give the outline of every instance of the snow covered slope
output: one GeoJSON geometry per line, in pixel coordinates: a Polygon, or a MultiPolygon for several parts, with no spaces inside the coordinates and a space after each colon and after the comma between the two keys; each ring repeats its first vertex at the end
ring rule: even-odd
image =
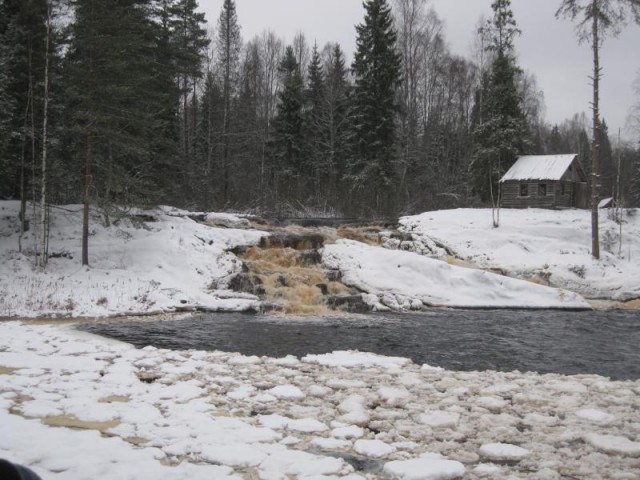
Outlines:
{"type": "Polygon", "coordinates": [[[400,220],[403,230],[425,245],[442,244],[450,248],[459,258],[485,268],[495,268],[503,270],[511,276],[522,278],[538,277],[547,278],[551,285],[577,292],[589,298],[607,298],[623,301],[640,297],[640,211],[633,209],[623,212],[622,248],[619,256],[619,225],[609,218],[606,210],[600,212],[601,231],[601,260],[595,260],[590,256],[591,236],[590,212],[585,210],[568,210],[558,211],[538,209],[503,209],[500,213],[501,220],[499,228],[492,228],[491,211],[483,209],[459,209],[455,210],[429,212],[415,216],[405,217],[400,220]]]}
{"type": "Polygon", "coordinates": [[[18,202],[0,202],[0,316],[20,316],[25,317],[58,315],[73,316],[99,316],[129,313],[145,313],[169,311],[179,308],[200,307],[212,310],[236,311],[258,308],[258,299],[253,296],[216,289],[217,282],[239,271],[242,263],[228,250],[238,245],[253,245],[266,233],[253,230],[214,228],[199,224],[184,216],[184,212],[164,207],[156,210],[140,213],[156,221],[142,223],[124,219],[110,228],[104,228],[96,215],[91,218],[89,244],[90,268],[81,267],[81,205],[52,209],[49,254],[57,258],[51,258],[45,272],[33,267],[33,232],[29,230],[23,241],[26,256],[18,252],[18,202]]]}
{"type": "Polygon", "coordinates": [[[418,255],[416,253],[380,248],[349,240],[340,240],[336,244],[325,246],[323,261],[327,266],[341,270],[344,283],[376,296],[367,298],[375,307],[380,308],[378,302],[393,309],[419,309],[424,305],[475,308],[496,308],[500,307],[523,308],[590,308],[587,302],[575,293],[551,288],[483,271],[450,265],[445,262],[418,255]]]}

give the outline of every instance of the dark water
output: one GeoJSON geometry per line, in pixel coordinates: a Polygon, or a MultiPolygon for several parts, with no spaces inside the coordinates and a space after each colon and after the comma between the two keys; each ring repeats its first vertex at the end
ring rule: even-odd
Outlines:
{"type": "Polygon", "coordinates": [[[417,364],[425,363],[454,370],[536,371],[540,373],[597,374],[620,380],[640,378],[640,312],[597,312],[501,311],[437,311],[414,314],[377,314],[335,318],[310,318],[296,319],[238,314],[206,314],[177,321],[85,324],[81,326],[83,330],[129,342],[139,347],[151,345],[161,348],[177,349],[223,350],[251,355],[279,357],[289,354],[300,356],[350,349],[411,358],[417,364]]]}

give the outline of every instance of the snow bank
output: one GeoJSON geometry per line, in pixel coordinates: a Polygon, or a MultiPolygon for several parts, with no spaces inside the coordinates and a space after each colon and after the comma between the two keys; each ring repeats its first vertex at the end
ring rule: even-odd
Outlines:
{"type": "Polygon", "coordinates": [[[614,382],[590,374],[572,377],[513,372],[454,372],[370,356],[366,363],[359,352],[340,352],[341,365],[242,356],[236,353],[144,349],[75,332],[68,327],[0,321],[0,457],[32,467],[44,479],[68,480],[155,479],[214,479],[357,478],[422,479],[487,478],[505,479],[576,478],[630,478],[637,476],[640,451],[638,396],[640,381],[614,382]],[[497,414],[476,406],[478,398],[488,394],[501,398],[505,407],[497,414]],[[280,386],[282,398],[264,404],[265,393],[280,386]],[[599,419],[604,412],[616,418],[611,423],[591,423],[583,418],[599,419]],[[361,417],[361,426],[348,421],[347,416],[361,417]],[[357,458],[353,466],[343,459],[357,458]],[[322,397],[310,394],[323,389],[322,397]],[[603,411],[593,412],[594,404],[603,411]],[[501,462],[499,467],[486,462],[501,462]]]}
{"type": "Polygon", "coordinates": [[[484,209],[459,209],[455,210],[429,212],[400,219],[401,230],[412,235],[416,243],[411,247],[430,256],[446,256],[445,246],[460,259],[483,268],[499,269],[514,277],[523,278],[536,277],[556,287],[568,289],[590,298],[607,298],[623,301],[640,297],[640,210],[634,209],[625,210],[622,216],[622,249],[619,243],[620,226],[610,218],[608,211],[600,211],[601,260],[591,258],[591,223],[590,212],[586,210],[502,209],[500,213],[500,228],[492,228],[491,211],[484,209]]]}
{"type": "MultiPolygon", "coordinates": [[[[42,273],[33,266],[34,231],[28,231],[23,240],[25,255],[18,253],[19,226],[17,220],[19,202],[2,201],[0,207],[0,316],[34,317],[39,316],[105,316],[118,314],[164,312],[179,309],[201,308],[214,311],[244,311],[258,308],[258,297],[217,289],[225,284],[225,280],[240,270],[242,264],[229,250],[236,246],[256,244],[265,233],[257,231],[226,228],[212,228],[189,219],[183,212],[165,207],[151,211],[135,212],[148,220],[124,219],[108,228],[103,227],[100,219],[94,212],[91,216],[89,246],[89,268],[81,267],[81,206],[52,207],[49,252],[52,257],[46,270],[42,273]]],[[[225,215],[224,220],[231,222],[233,216],[225,215]]],[[[244,219],[237,219],[241,225],[244,219]]]]}
{"type": "Polygon", "coordinates": [[[328,267],[341,270],[344,283],[377,296],[382,304],[395,310],[413,308],[417,301],[426,306],[432,306],[497,308],[501,307],[524,308],[589,308],[587,302],[577,294],[478,270],[460,267],[410,252],[380,248],[349,240],[339,240],[336,244],[324,246],[323,261],[328,267]]]}

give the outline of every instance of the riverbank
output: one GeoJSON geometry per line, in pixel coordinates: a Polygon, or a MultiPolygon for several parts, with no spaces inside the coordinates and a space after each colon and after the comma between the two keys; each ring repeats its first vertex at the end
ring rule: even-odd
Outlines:
{"type": "MultiPolygon", "coordinates": [[[[288,254],[276,259],[265,256],[264,260],[285,262],[280,267],[294,271],[287,262],[296,260],[320,262],[317,272],[300,292],[303,298],[312,297],[326,307],[334,290],[348,296],[356,292],[361,307],[379,310],[417,310],[434,307],[574,309],[591,308],[584,298],[597,299],[597,306],[638,307],[633,299],[640,295],[640,274],[633,259],[640,257],[640,223],[633,210],[626,213],[623,255],[619,256],[604,252],[600,262],[590,259],[587,229],[588,211],[503,211],[503,224],[498,230],[491,227],[487,210],[455,210],[402,218],[400,231],[346,229],[326,235],[326,229],[306,230],[312,234],[324,236],[328,245],[307,255],[288,254]],[[322,268],[330,269],[331,279],[323,276],[322,268]],[[332,289],[340,280],[348,287],[332,289]]],[[[269,235],[244,218],[228,214],[192,213],[167,207],[144,211],[132,210],[121,218],[111,218],[107,228],[99,211],[92,211],[89,244],[90,267],[81,267],[81,206],[52,207],[48,265],[45,271],[35,266],[35,231],[29,230],[20,238],[17,202],[1,201],[0,210],[0,317],[105,317],[131,314],[146,315],[184,311],[255,311],[274,305],[260,293],[270,289],[278,294],[283,286],[296,290],[296,285],[276,269],[268,285],[251,285],[251,292],[240,292],[236,281],[247,267],[236,253],[252,248],[255,263],[261,238],[269,235]]],[[[603,220],[603,232],[611,232],[612,225],[603,220]]],[[[294,235],[305,229],[292,228],[294,235]]]]}
{"type": "Polygon", "coordinates": [[[595,375],[568,376],[513,372],[455,372],[413,363],[407,359],[352,352],[280,358],[254,357],[222,352],[170,351],[147,347],[142,349],[73,331],[67,326],[1,322],[0,327],[0,456],[32,467],[46,479],[93,480],[132,477],[139,479],[225,478],[274,479],[294,478],[407,479],[450,478],[479,479],[634,478],[640,475],[640,413],[637,408],[640,381],[615,382],[595,375]]]}

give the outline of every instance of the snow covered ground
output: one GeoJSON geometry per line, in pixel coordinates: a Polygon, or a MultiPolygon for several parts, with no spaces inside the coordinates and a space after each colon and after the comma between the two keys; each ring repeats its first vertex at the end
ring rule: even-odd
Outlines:
{"type": "MultiPolygon", "coordinates": [[[[0,209],[0,317],[71,316],[93,317],[132,313],[154,313],[199,307],[214,311],[221,310],[233,311],[256,309],[259,304],[257,297],[216,289],[218,283],[241,270],[241,262],[228,250],[236,246],[256,244],[266,233],[248,229],[214,228],[200,224],[186,217],[184,212],[166,207],[142,213],[156,221],[136,223],[133,219],[125,219],[106,229],[97,215],[92,216],[90,224],[89,253],[90,268],[81,267],[81,205],[52,208],[49,252],[52,257],[44,273],[33,266],[33,256],[18,253],[18,220],[19,202],[1,201],[0,209]]],[[[206,219],[209,223],[245,227],[238,217],[218,214],[206,219]]],[[[23,239],[25,253],[32,253],[34,248],[33,229],[23,239]]]]}
{"type": "Polygon", "coordinates": [[[492,228],[491,211],[483,209],[460,209],[456,210],[429,212],[401,219],[402,230],[412,235],[418,242],[418,251],[430,256],[447,256],[444,245],[457,257],[483,268],[499,269],[514,277],[546,279],[553,286],[570,290],[589,298],[604,298],[622,301],[640,298],[640,211],[634,208],[623,212],[622,247],[619,255],[619,225],[610,218],[607,210],[600,211],[601,260],[593,260],[591,256],[591,219],[589,210],[582,210],[502,209],[500,213],[500,228],[492,228]]]}
{"type": "Polygon", "coordinates": [[[640,478],[640,381],[613,382],[598,376],[539,375],[534,373],[456,372],[413,364],[408,360],[355,352],[282,358],[248,357],[233,353],[144,349],[81,334],[65,326],[0,322],[0,457],[32,467],[44,480],[179,479],[330,479],[345,478],[416,479],[558,479],[562,478],[633,479],[640,478]]]}
{"type": "Polygon", "coordinates": [[[370,294],[364,297],[377,310],[390,309],[397,310],[419,310],[427,306],[442,306],[468,308],[586,308],[590,308],[589,304],[580,296],[572,292],[552,288],[479,270],[461,267],[406,251],[385,249],[349,240],[340,240],[335,244],[325,246],[323,260],[325,264],[342,272],[342,281],[370,294]]]}
{"type": "MultiPolygon", "coordinates": [[[[225,290],[228,280],[242,269],[241,261],[228,250],[241,245],[254,245],[267,233],[251,229],[247,219],[227,214],[197,214],[201,224],[188,217],[188,213],[167,207],[135,212],[139,216],[126,218],[105,229],[98,214],[92,215],[89,244],[90,268],[80,266],[81,238],[81,206],[54,207],[51,214],[50,261],[45,272],[33,266],[34,230],[28,231],[23,241],[25,255],[18,252],[18,202],[2,201],[0,209],[0,317],[30,317],[47,316],[92,317],[128,314],[147,314],[199,308],[214,311],[258,310],[260,302],[256,296],[225,290]]],[[[567,289],[625,299],[640,295],[640,275],[636,263],[605,253],[602,262],[592,262],[588,253],[587,212],[503,211],[503,227],[492,230],[487,210],[459,210],[429,213],[402,219],[403,228],[416,239],[411,248],[437,256],[445,253],[436,243],[449,245],[458,255],[484,267],[501,267],[515,276],[545,275],[556,285],[567,289]]],[[[413,253],[370,246],[350,240],[338,240],[337,244],[325,246],[323,260],[328,267],[340,270],[346,283],[368,293],[365,300],[376,309],[410,310],[428,306],[554,308],[586,308],[590,306],[577,294],[450,264],[413,253]]],[[[630,216],[626,236],[631,258],[640,258],[640,220],[630,216]]],[[[612,227],[605,222],[604,230],[612,227]]]]}

